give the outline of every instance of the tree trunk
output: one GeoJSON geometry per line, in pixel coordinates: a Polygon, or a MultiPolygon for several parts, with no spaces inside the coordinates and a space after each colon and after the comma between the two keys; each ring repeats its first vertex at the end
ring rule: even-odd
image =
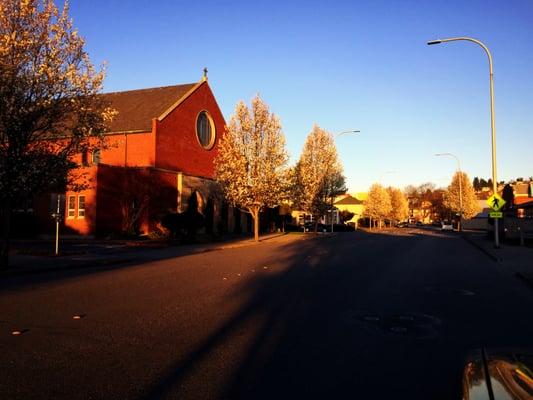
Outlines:
{"type": "Polygon", "coordinates": [[[2,206],[2,242],[0,250],[0,270],[8,268],[9,262],[10,236],[11,212],[11,205],[10,200],[5,200],[2,206]]]}
{"type": "Polygon", "coordinates": [[[254,241],[257,242],[259,241],[259,208],[258,208],[255,207],[250,209],[250,212],[252,216],[254,223],[254,241]]]}

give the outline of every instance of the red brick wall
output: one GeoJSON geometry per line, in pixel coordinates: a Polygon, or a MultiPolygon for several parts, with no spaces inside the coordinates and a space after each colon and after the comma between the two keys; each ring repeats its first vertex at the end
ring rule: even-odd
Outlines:
{"type": "Polygon", "coordinates": [[[156,138],[156,167],[180,171],[192,175],[212,178],[214,173],[213,161],[217,153],[218,143],[224,131],[225,121],[211,90],[206,81],[192,94],[172,111],[165,119],[157,123],[156,138]],[[216,131],[216,137],[214,145],[210,150],[206,150],[199,144],[196,134],[196,121],[198,113],[203,110],[208,111],[213,119],[216,131]]]}
{"type": "Polygon", "coordinates": [[[146,133],[113,134],[106,137],[107,148],[101,151],[101,163],[110,165],[121,166],[127,165],[128,166],[154,166],[154,135],[151,131],[146,133]]]}

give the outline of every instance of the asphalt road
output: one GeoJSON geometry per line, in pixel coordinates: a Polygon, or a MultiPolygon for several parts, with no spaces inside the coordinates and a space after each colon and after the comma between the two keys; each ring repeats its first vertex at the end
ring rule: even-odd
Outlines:
{"type": "Polygon", "coordinates": [[[334,237],[285,236],[257,245],[129,265],[110,269],[88,269],[5,279],[0,284],[0,399],[145,399],[154,398],[205,399],[237,398],[258,399],[292,398],[417,399],[460,399],[462,365],[469,351],[481,347],[533,347],[533,290],[456,235],[405,229],[398,234],[341,233],[334,237]],[[24,333],[12,336],[15,329],[24,333]]]}

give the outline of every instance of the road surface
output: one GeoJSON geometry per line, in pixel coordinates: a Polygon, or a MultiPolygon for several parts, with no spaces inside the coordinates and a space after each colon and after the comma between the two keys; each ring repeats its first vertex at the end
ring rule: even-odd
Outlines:
{"type": "Polygon", "coordinates": [[[205,399],[241,398],[252,399],[294,398],[421,399],[456,399],[460,398],[462,366],[469,351],[480,347],[521,347],[533,345],[533,290],[455,234],[409,229],[385,233],[341,233],[334,236],[287,235],[256,245],[110,268],[94,268],[5,279],[0,284],[0,399],[147,399],[154,398],[205,399]]]}

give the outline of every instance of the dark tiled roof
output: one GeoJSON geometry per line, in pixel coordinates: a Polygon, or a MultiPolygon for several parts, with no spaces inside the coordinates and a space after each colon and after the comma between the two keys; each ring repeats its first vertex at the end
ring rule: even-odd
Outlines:
{"type": "Polygon", "coordinates": [[[150,131],[152,126],[152,119],[160,116],[197,84],[192,83],[179,85],[117,92],[107,93],[103,94],[104,99],[109,102],[110,106],[119,112],[109,126],[111,132],[140,131],[150,131]]]}
{"type": "Polygon", "coordinates": [[[344,198],[336,202],[335,201],[335,205],[355,205],[364,204],[364,202],[352,196],[348,196],[344,198]]]}

